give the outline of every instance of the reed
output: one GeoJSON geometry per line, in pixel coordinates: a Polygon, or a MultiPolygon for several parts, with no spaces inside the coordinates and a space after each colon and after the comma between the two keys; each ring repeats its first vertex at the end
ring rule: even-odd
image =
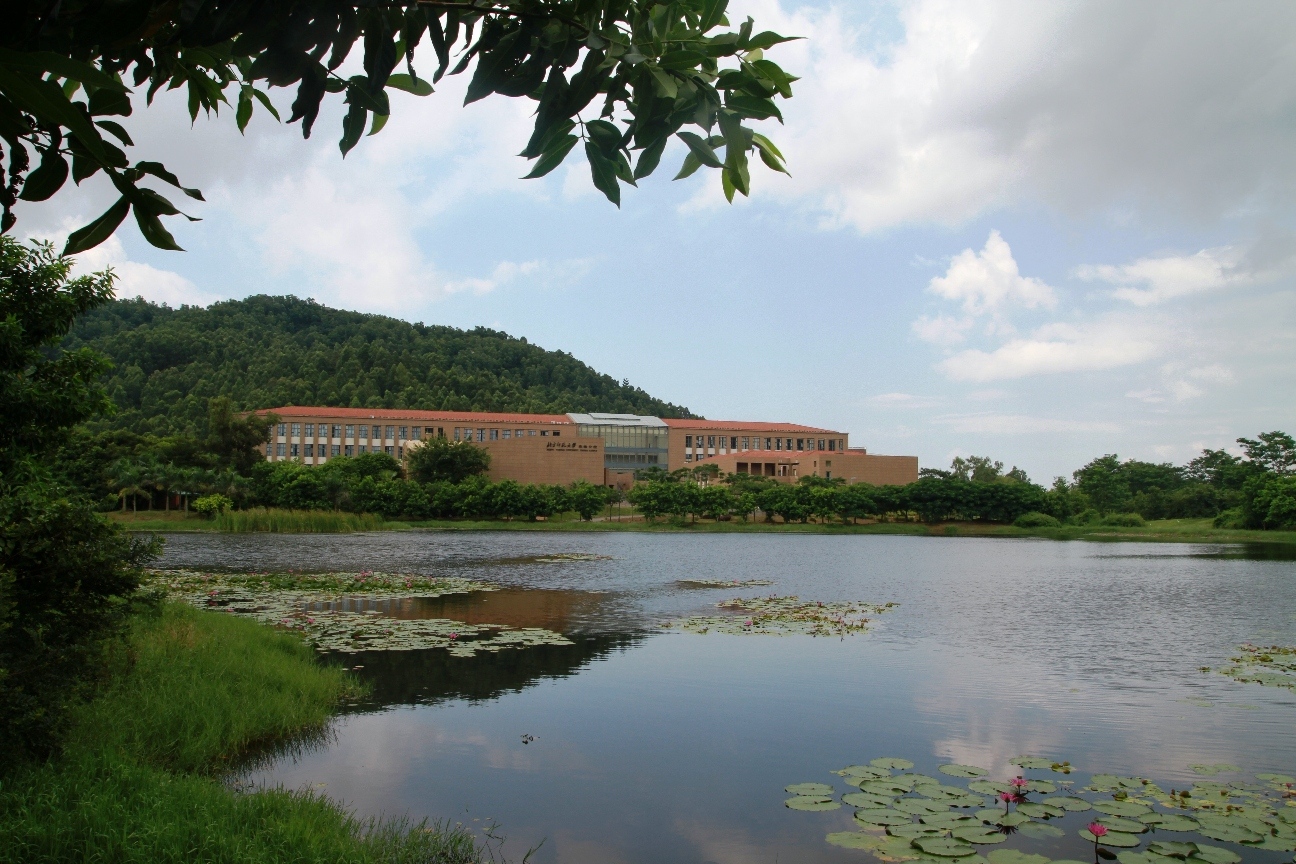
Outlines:
{"type": "Polygon", "coordinates": [[[359,514],[340,511],[305,511],[269,508],[254,508],[249,510],[227,511],[216,516],[216,529],[224,532],[237,533],[268,532],[273,533],[346,533],[381,530],[390,527],[380,516],[373,514],[359,514]]]}
{"type": "Polygon", "coordinates": [[[109,653],[102,691],[78,713],[62,757],[44,764],[0,767],[0,860],[31,862],[197,862],[255,864],[278,862],[421,862],[425,864],[480,864],[484,850],[472,833],[459,826],[403,820],[360,820],[322,795],[276,789],[241,793],[222,781],[228,770],[271,748],[320,736],[337,701],[356,695],[358,685],[341,670],[320,664],[300,639],[250,621],[167,603],[158,614],[138,616],[127,639],[109,653]]]}

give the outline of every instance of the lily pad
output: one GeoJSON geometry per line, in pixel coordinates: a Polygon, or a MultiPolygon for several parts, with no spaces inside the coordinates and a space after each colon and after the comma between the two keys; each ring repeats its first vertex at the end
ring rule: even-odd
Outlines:
{"type": "Polygon", "coordinates": [[[1238,855],[1227,849],[1206,844],[1196,844],[1197,850],[1191,857],[1195,860],[1201,860],[1211,864],[1238,864],[1242,859],[1238,855]]]}
{"type": "Polygon", "coordinates": [[[911,842],[913,846],[931,855],[946,858],[957,858],[975,855],[975,850],[971,844],[950,838],[919,838],[911,842]]]}
{"type": "Polygon", "coordinates": [[[1292,852],[1296,851],[1296,836],[1290,835],[1276,836],[1267,834],[1261,842],[1246,844],[1251,848],[1268,851],[1283,852],[1292,852]]]}
{"type": "Polygon", "coordinates": [[[899,811],[921,816],[925,814],[947,812],[949,808],[947,804],[937,801],[919,798],[902,798],[894,803],[894,808],[899,811]]]}
{"type": "Polygon", "coordinates": [[[793,784],[785,787],[785,791],[796,795],[822,795],[820,796],[832,795],[834,791],[833,787],[822,783],[808,782],[804,783],[793,784]]]}
{"type": "Polygon", "coordinates": [[[870,761],[870,765],[877,768],[904,770],[909,769],[913,767],[913,763],[906,759],[894,757],[879,757],[870,761]]]}
{"type": "Polygon", "coordinates": [[[857,765],[852,765],[832,773],[843,776],[850,777],[862,777],[870,779],[879,779],[888,777],[892,774],[888,769],[871,766],[857,765]]]}
{"type": "Polygon", "coordinates": [[[1213,776],[1222,772],[1237,772],[1241,770],[1238,766],[1227,764],[1216,764],[1212,765],[1197,764],[1190,766],[1191,770],[1195,773],[1208,776],[1213,776]]]}
{"type": "Polygon", "coordinates": [[[1142,803],[1124,800],[1101,800],[1092,803],[1092,808],[1107,815],[1116,816],[1135,817],[1142,814],[1150,812],[1152,808],[1142,803]]]}
{"type": "Polygon", "coordinates": [[[987,857],[991,864],[1050,864],[1050,859],[1042,855],[1026,853],[1016,849],[999,849],[988,852],[987,857]]]}
{"type": "Polygon", "coordinates": [[[1054,764],[1053,760],[1027,755],[1019,755],[1009,760],[1010,763],[1017,765],[1025,769],[1048,769],[1054,764]]]}
{"type": "Polygon", "coordinates": [[[861,791],[877,795],[897,797],[910,791],[911,787],[908,783],[897,782],[895,778],[868,781],[860,785],[861,791]]]}
{"type": "Polygon", "coordinates": [[[923,837],[939,837],[944,836],[948,833],[946,829],[918,823],[908,823],[899,825],[887,826],[887,832],[892,835],[912,839],[923,837]]]}
{"type": "Polygon", "coordinates": [[[769,596],[765,597],[735,598],[715,604],[718,608],[744,614],[727,614],[708,616],[695,616],[663,623],[661,627],[696,633],[713,632],[734,635],[775,635],[843,636],[866,632],[872,619],[894,607],[896,603],[872,604],[855,601],[833,602],[803,601],[795,596],[769,596]]]}
{"type": "Polygon", "coordinates": [[[1119,817],[1109,816],[1098,817],[1097,821],[1109,828],[1109,830],[1133,834],[1145,833],[1149,827],[1144,823],[1137,820],[1119,817]]]}
{"type": "Polygon", "coordinates": [[[1197,851],[1197,845],[1193,843],[1167,841],[1151,842],[1146,850],[1157,854],[1172,857],[1185,858],[1197,851]]]}
{"type": "Polygon", "coordinates": [[[1020,835],[1034,839],[1051,839],[1064,836],[1065,832],[1060,828],[1053,825],[1032,821],[1018,826],[1017,830],[1020,835]]]}
{"type": "Polygon", "coordinates": [[[1272,783],[1286,784],[1287,783],[1296,783],[1296,777],[1282,774],[1266,773],[1256,775],[1257,779],[1272,783]]]}
{"type": "Polygon", "coordinates": [[[1056,785],[1048,781],[1034,780],[1030,780],[1027,785],[1026,790],[1043,794],[1050,794],[1057,791],[1056,785]]]}
{"type": "Polygon", "coordinates": [[[849,831],[847,832],[836,832],[826,835],[825,840],[830,844],[844,848],[859,849],[875,849],[879,844],[879,837],[863,832],[849,831]]]}
{"type": "Polygon", "coordinates": [[[956,798],[940,799],[949,806],[960,808],[985,807],[987,802],[984,798],[975,795],[965,796],[967,795],[956,798]]]}
{"type": "Polygon", "coordinates": [[[1027,802],[1019,805],[1017,811],[1033,818],[1058,818],[1064,816],[1065,812],[1062,808],[1053,806],[1049,804],[1041,802],[1027,802]]]}
{"type": "Polygon", "coordinates": [[[980,779],[970,782],[967,788],[972,792],[984,795],[997,795],[1011,789],[1010,784],[998,781],[980,779]]]}
{"type": "Polygon", "coordinates": [[[947,764],[939,766],[938,770],[942,773],[950,776],[968,778],[974,778],[983,776],[987,774],[987,770],[975,766],[958,764],[947,764]]]}
{"type": "Polygon", "coordinates": [[[1197,830],[1198,824],[1194,819],[1180,814],[1143,814],[1139,819],[1159,831],[1185,832],[1197,830]],[[1148,821],[1153,818],[1157,821],[1148,821]]]}
{"type": "Polygon", "coordinates": [[[1086,829],[1080,829],[1079,835],[1090,842],[1097,840],[1099,844],[1116,848],[1133,848],[1139,846],[1141,841],[1137,835],[1114,831],[1110,831],[1101,838],[1097,838],[1086,829]]]}
{"type": "Polygon", "coordinates": [[[953,837],[969,843],[983,845],[992,845],[1001,843],[1007,840],[1007,835],[997,830],[983,826],[966,826],[953,829],[953,837]]]}
{"type": "Polygon", "coordinates": [[[967,826],[979,826],[982,822],[969,816],[950,812],[920,815],[920,819],[923,824],[949,829],[967,826]]]}
{"type": "Polygon", "coordinates": [[[841,808],[841,803],[828,796],[804,795],[797,795],[785,801],[785,806],[792,810],[805,811],[827,811],[841,808]]]}
{"type": "Polygon", "coordinates": [[[854,815],[855,820],[861,823],[877,826],[884,826],[904,824],[912,821],[912,815],[891,809],[882,810],[868,809],[856,811],[854,815]]]}
{"type": "Polygon", "coordinates": [[[1067,811],[1076,812],[1082,812],[1092,809],[1092,805],[1088,800],[1073,796],[1066,796],[1062,797],[1055,797],[1048,799],[1048,803],[1061,808],[1067,811]]]}
{"type": "Polygon", "coordinates": [[[1258,843],[1265,839],[1263,835],[1243,827],[1232,825],[1217,825],[1203,824],[1196,830],[1203,835],[1214,840],[1244,844],[1258,843]]]}
{"type": "Polygon", "coordinates": [[[844,794],[841,799],[843,803],[860,808],[875,809],[889,808],[894,799],[890,797],[880,796],[862,792],[844,794]]]}

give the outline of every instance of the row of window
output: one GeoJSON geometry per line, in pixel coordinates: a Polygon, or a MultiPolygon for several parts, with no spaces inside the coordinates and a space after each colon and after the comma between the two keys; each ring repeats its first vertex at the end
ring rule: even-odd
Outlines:
{"type": "MultiPolygon", "coordinates": [[[[519,438],[528,436],[533,437],[537,435],[537,429],[509,429],[461,427],[455,427],[453,431],[453,441],[479,441],[519,438]]],[[[539,435],[543,437],[560,437],[560,430],[539,430],[539,435]]]]}
{"type": "Polygon", "coordinates": [[[605,463],[608,465],[659,465],[658,454],[605,454],[605,463]]]}
{"type": "Polygon", "coordinates": [[[685,450],[707,447],[712,453],[718,447],[722,450],[738,451],[759,450],[774,451],[844,451],[844,439],[785,438],[724,436],[718,436],[685,435],[685,450]]]}
{"type": "Polygon", "coordinates": [[[358,429],[358,440],[421,440],[425,437],[444,437],[444,429],[437,427],[382,426],[302,423],[280,423],[277,427],[277,437],[312,438],[317,437],[337,439],[356,439],[358,429]]]}
{"type": "Polygon", "coordinates": [[[274,445],[266,444],[266,457],[270,457],[272,451],[277,458],[326,458],[330,456],[352,456],[369,452],[377,453],[384,452],[399,459],[403,459],[404,446],[387,446],[373,445],[372,451],[368,445],[340,445],[284,443],[279,443],[274,445]]]}

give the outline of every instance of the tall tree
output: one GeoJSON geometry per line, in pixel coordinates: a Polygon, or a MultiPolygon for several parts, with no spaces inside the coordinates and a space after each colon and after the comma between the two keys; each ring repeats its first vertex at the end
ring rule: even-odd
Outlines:
{"type": "Polygon", "coordinates": [[[7,143],[7,181],[0,189],[1,232],[15,225],[14,203],[49,199],[71,178],[78,184],[102,171],[121,195],[103,215],[71,234],[65,253],[88,249],[108,238],[132,210],[143,237],[159,248],[180,249],[159,218],[182,213],[172,202],[144,182],[169,184],[195,199],[203,198],[156,161],[131,161],[126,152],[134,143],[120,120],[142,106],[125,81],[142,91],[146,106],[160,89],[186,89],[190,118],[236,104],[234,120],[243,131],[257,105],[279,118],[264,88],[296,87],[290,118],[308,138],[326,94],[340,95],[347,107],[339,146],[343,155],[386,123],[391,111],[389,89],[427,96],[443,75],[473,71],[465,102],[497,94],[535,101],[535,127],[521,154],[533,163],[527,178],[544,177],[582,143],[594,186],[619,206],[622,183],[631,185],[654,172],[672,135],[688,146],[678,179],[704,166],[719,170],[725,196],[750,193],[749,155],[755,154],[773,170],[786,171],[775,144],[747,124],[781,116],[775,97],[790,98],[793,78],[763,54],[787,38],[769,31],[755,32],[751,18],[731,29],[724,0],[402,0],[379,5],[358,0],[185,0],[9,0],[0,6],[0,137],[7,143]],[[438,63],[429,79],[415,72],[415,49],[427,39],[438,63]],[[363,44],[362,65],[350,76],[341,71],[357,42],[363,44]]]}

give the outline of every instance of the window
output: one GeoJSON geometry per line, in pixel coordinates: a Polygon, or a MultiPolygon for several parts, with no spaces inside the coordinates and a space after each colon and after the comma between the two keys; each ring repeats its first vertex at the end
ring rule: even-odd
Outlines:
{"type": "Polygon", "coordinates": [[[460,441],[460,427],[454,427],[453,432],[453,441],[460,441]]]}
{"type": "MultiPolygon", "coordinates": [[[[422,430],[418,427],[412,427],[412,440],[421,440],[421,436],[422,430]]],[[[429,437],[431,437],[430,430],[429,431],[429,437]]]]}
{"type": "Polygon", "coordinates": [[[272,451],[273,449],[271,444],[267,442],[265,449],[265,455],[267,459],[272,455],[272,451]]]}
{"type": "MultiPolygon", "coordinates": [[[[423,431],[427,439],[430,439],[437,436],[435,431],[436,427],[425,427],[423,431]]],[[[444,437],[443,431],[440,437],[444,437]]]]}
{"type": "Polygon", "coordinates": [[[548,430],[541,430],[539,434],[543,437],[547,437],[549,433],[548,430]]]}
{"type": "Polygon", "coordinates": [[[835,441],[832,439],[828,439],[828,448],[829,452],[833,452],[835,449],[835,441]]]}
{"type": "Polygon", "coordinates": [[[843,439],[837,439],[837,447],[838,451],[844,451],[844,443],[843,439]]]}
{"type": "Polygon", "coordinates": [[[346,444],[344,448],[345,455],[349,457],[354,455],[354,445],[346,444]]]}
{"type": "Polygon", "coordinates": [[[744,452],[749,449],[749,437],[742,437],[741,448],[744,452]]]}
{"type": "Polygon", "coordinates": [[[345,428],[345,437],[348,439],[354,439],[355,435],[355,427],[352,425],[347,425],[345,428]]]}
{"type": "Polygon", "coordinates": [[[768,437],[764,439],[764,445],[763,449],[767,451],[772,449],[772,439],[768,437]]]}
{"type": "Polygon", "coordinates": [[[280,423],[277,427],[277,436],[281,437],[285,436],[286,432],[286,424],[280,423]]]}
{"type": "Polygon", "coordinates": [[[686,452],[685,455],[685,461],[692,461],[693,457],[692,453],[686,452]]]}
{"type": "Polygon", "coordinates": [[[394,440],[395,436],[395,426],[386,426],[385,433],[385,440],[394,440]]]}
{"type": "MultiPolygon", "coordinates": [[[[368,452],[368,445],[358,445],[358,454],[364,454],[368,452]]],[[[376,447],[374,452],[378,452],[377,451],[376,447]]]]}
{"type": "MultiPolygon", "coordinates": [[[[402,425],[399,429],[399,439],[402,441],[408,440],[408,427],[402,425]]],[[[390,432],[390,426],[389,429],[389,437],[391,437],[390,432]]]]}
{"type": "Polygon", "coordinates": [[[738,450],[738,439],[735,435],[730,438],[730,450],[738,450]]]}
{"type": "Polygon", "coordinates": [[[304,445],[304,455],[307,457],[314,457],[314,446],[311,442],[304,445]]]}
{"type": "Polygon", "coordinates": [[[295,458],[299,457],[299,445],[295,443],[290,445],[290,453],[291,457],[295,458]]]}
{"type": "Polygon", "coordinates": [[[331,455],[335,457],[340,455],[341,451],[341,445],[333,444],[335,445],[331,445],[331,455]]]}
{"type": "Polygon", "coordinates": [[[804,450],[804,439],[796,439],[796,450],[800,451],[804,450]]]}
{"type": "Polygon", "coordinates": [[[774,450],[782,450],[782,439],[777,437],[774,441],[774,450]]]}
{"type": "Polygon", "coordinates": [[[528,430],[528,436],[533,438],[536,434],[537,430],[533,429],[529,429],[531,430],[528,430]]]}
{"type": "Polygon", "coordinates": [[[502,437],[505,439],[511,439],[511,430],[505,429],[502,437]]]}
{"type": "Polygon", "coordinates": [[[559,437],[561,434],[561,432],[556,430],[552,432],[553,437],[559,437]]]}
{"type": "Polygon", "coordinates": [[[485,440],[486,431],[483,427],[476,430],[476,441],[480,442],[485,440]]]}
{"type": "Polygon", "coordinates": [[[342,426],[338,425],[333,425],[331,428],[331,438],[338,439],[342,437],[342,426]]]}
{"type": "Polygon", "coordinates": [[[279,458],[283,458],[285,455],[285,444],[281,443],[276,445],[276,456],[279,458]]]}
{"type": "Polygon", "coordinates": [[[389,445],[390,446],[385,446],[383,449],[386,454],[391,455],[393,451],[393,447],[389,445]]]}
{"type": "Polygon", "coordinates": [[[825,448],[825,439],[819,439],[817,443],[818,443],[818,449],[822,452],[825,448]]]}
{"type": "MultiPolygon", "coordinates": [[[[396,450],[396,454],[398,459],[403,459],[403,454],[404,446],[397,446],[396,450]]],[[[390,447],[389,450],[390,453],[390,447]]]]}
{"type": "Polygon", "coordinates": [[[371,436],[369,436],[373,439],[380,439],[381,435],[381,427],[377,426],[371,426],[371,436]]]}
{"type": "Polygon", "coordinates": [[[306,437],[314,437],[315,432],[313,423],[306,423],[305,426],[305,433],[306,437]]]}
{"type": "Polygon", "coordinates": [[[301,423],[291,423],[290,426],[290,433],[292,437],[300,437],[301,433],[301,423]]]}
{"type": "Polygon", "coordinates": [[[693,436],[689,435],[685,435],[685,444],[686,448],[691,448],[693,445],[693,436]]]}
{"type": "Polygon", "coordinates": [[[499,440],[499,431],[496,427],[489,430],[489,440],[499,440]]]}

